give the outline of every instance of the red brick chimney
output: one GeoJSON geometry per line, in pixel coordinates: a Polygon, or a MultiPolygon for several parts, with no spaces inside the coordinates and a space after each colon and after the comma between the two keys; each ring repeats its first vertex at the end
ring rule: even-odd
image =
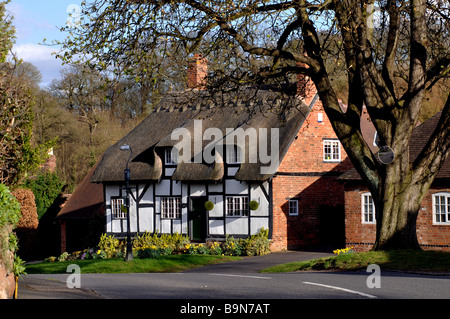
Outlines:
{"type": "Polygon", "coordinates": [[[188,73],[188,89],[205,89],[206,87],[207,72],[208,72],[207,58],[204,57],[200,54],[195,54],[193,58],[191,58],[189,62],[188,73]]]}
{"type": "MultiPolygon", "coordinates": [[[[304,99],[304,104],[309,105],[317,93],[317,90],[314,83],[313,82],[309,77],[303,74],[297,73],[297,93],[300,97],[304,99]]],[[[310,68],[307,64],[299,62],[297,62],[297,67],[310,68]]]]}

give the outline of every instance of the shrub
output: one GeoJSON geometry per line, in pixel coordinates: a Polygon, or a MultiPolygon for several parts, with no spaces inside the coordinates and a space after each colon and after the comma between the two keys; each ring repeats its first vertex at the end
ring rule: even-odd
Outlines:
{"type": "Polygon", "coordinates": [[[16,198],[20,205],[21,211],[21,217],[16,227],[19,228],[33,229],[37,229],[39,224],[38,219],[37,210],[35,202],[35,197],[32,191],[28,189],[17,189],[11,193],[16,198]]]}
{"type": "Polygon", "coordinates": [[[99,245],[98,243],[98,248],[101,250],[106,254],[106,258],[110,258],[117,257],[117,255],[120,250],[120,241],[117,239],[112,235],[108,236],[104,233],[100,238],[99,245]]]}
{"type": "Polygon", "coordinates": [[[20,204],[21,210],[21,217],[16,227],[15,231],[19,241],[20,249],[18,253],[20,257],[29,260],[36,258],[37,245],[38,241],[38,234],[37,229],[39,224],[36,205],[35,202],[35,197],[32,191],[28,189],[17,189],[11,194],[17,199],[20,204]]]}
{"type": "Polygon", "coordinates": [[[223,244],[222,248],[223,248],[224,255],[236,256],[240,256],[242,253],[242,245],[240,240],[233,238],[235,237],[229,236],[227,234],[226,240],[223,244]]]}
{"type": "Polygon", "coordinates": [[[12,194],[7,186],[0,184],[0,259],[5,265],[9,271],[12,271],[14,266],[14,261],[13,257],[18,247],[17,238],[12,231],[19,221],[21,213],[20,204],[12,194]]]}
{"type": "Polygon", "coordinates": [[[153,245],[149,247],[144,247],[136,251],[136,254],[138,258],[157,258],[161,256],[164,256],[171,255],[173,251],[169,246],[161,247],[157,247],[153,245]]]}
{"type": "Polygon", "coordinates": [[[65,252],[64,252],[56,259],[59,261],[66,261],[69,256],[69,253],[65,252]]]}
{"type": "Polygon", "coordinates": [[[171,248],[173,252],[174,251],[180,251],[190,242],[188,237],[177,233],[173,234],[165,234],[159,235],[156,233],[152,234],[147,232],[140,236],[136,236],[133,240],[133,250],[138,250],[144,247],[149,247],[153,245],[161,248],[166,246],[171,248]]]}
{"type": "Polygon", "coordinates": [[[8,187],[0,183],[0,228],[9,225],[15,227],[19,221],[21,212],[19,203],[16,199],[11,193],[8,187]]]}
{"type": "Polygon", "coordinates": [[[269,253],[270,253],[270,242],[268,239],[268,229],[261,228],[258,234],[253,235],[247,239],[243,241],[244,250],[246,255],[251,256],[258,256],[265,255],[269,253]]]}
{"type": "Polygon", "coordinates": [[[52,205],[57,198],[60,194],[64,183],[60,179],[56,173],[43,173],[45,174],[38,175],[36,179],[31,179],[26,181],[24,185],[27,188],[31,189],[35,196],[35,200],[37,209],[38,218],[40,219],[52,205]]]}
{"type": "Polygon", "coordinates": [[[210,250],[210,254],[213,255],[222,255],[223,251],[223,249],[222,249],[220,244],[217,242],[215,242],[211,245],[210,250]]]}

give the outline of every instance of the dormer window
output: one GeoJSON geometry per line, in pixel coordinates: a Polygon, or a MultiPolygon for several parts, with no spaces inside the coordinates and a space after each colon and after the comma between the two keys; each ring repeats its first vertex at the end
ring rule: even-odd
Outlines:
{"type": "Polygon", "coordinates": [[[169,148],[165,149],[165,161],[164,159],[165,165],[177,165],[178,152],[177,151],[175,148],[169,148]]]}
{"type": "Polygon", "coordinates": [[[239,147],[235,145],[230,146],[229,144],[226,148],[226,152],[227,156],[226,155],[227,163],[230,164],[239,164],[242,162],[241,157],[241,151],[239,147]]]}

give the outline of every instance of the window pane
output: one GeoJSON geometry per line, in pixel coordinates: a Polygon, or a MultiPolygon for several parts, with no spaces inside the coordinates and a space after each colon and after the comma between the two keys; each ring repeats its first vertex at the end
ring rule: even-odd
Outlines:
{"type": "Polygon", "coordinates": [[[111,199],[111,209],[113,218],[118,219],[123,219],[127,216],[126,215],[123,211],[122,213],[122,206],[124,202],[123,199],[119,198],[114,198],[116,199],[111,199]]]}
{"type": "Polygon", "coordinates": [[[248,197],[246,196],[229,196],[227,197],[226,198],[226,212],[228,216],[248,216],[249,205],[248,204],[248,197]]]}

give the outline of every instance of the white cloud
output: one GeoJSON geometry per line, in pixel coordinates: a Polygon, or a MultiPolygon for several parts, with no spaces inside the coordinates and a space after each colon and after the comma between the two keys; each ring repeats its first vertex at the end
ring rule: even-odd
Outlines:
{"type": "Polygon", "coordinates": [[[37,44],[27,43],[25,44],[19,44],[14,46],[12,51],[16,54],[16,56],[24,61],[29,62],[36,66],[40,71],[42,75],[42,81],[41,85],[46,86],[51,83],[52,80],[60,76],[60,70],[63,69],[61,60],[56,59],[55,55],[52,55],[53,52],[57,51],[57,48],[37,44]]]}
{"type": "Polygon", "coordinates": [[[55,59],[54,55],[51,54],[56,51],[55,48],[43,45],[36,44],[30,43],[24,44],[18,44],[13,47],[13,52],[15,52],[17,56],[25,61],[33,63],[33,62],[44,61],[55,59]]]}

